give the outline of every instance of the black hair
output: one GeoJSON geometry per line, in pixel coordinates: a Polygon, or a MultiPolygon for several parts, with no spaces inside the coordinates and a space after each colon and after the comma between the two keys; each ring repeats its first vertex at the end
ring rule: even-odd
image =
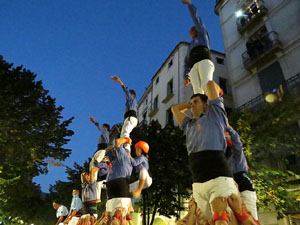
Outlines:
{"type": "Polygon", "coordinates": [[[61,201],[56,199],[57,200],[52,201],[54,202],[52,203],[61,204],[61,201]]]}
{"type": "Polygon", "coordinates": [[[109,133],[110,131],[110,125],[105,123],[103,125],[108,131],[109,133]]]}
{"type": "Polygon", "coordinates": [[[191,31],[196,32],[196,36],[197,34],[198,36],[199,32],[196,26],[192,26],[190,29],[190,33],[191,31]]]}
{"type": "Polygon", "coordinates": [[[131,90],[128,91],[133,95],[136,96],[136,92],[135,91],[131,89],[131,90]]]}
{"type": "Polygon", "coordinates": [[[208,97],[207,95],[198,93],[197,94],[193,94],[190,99],[192,99],[196,97],[199,97],[202,101],[203,103],[207,103],[208,97]]]}

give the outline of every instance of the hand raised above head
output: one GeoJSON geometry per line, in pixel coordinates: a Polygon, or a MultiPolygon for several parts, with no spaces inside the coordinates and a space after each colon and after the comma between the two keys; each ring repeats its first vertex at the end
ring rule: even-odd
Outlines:
{"type": "Polygon", "coordinates": [[[90,116],[89,118],[91,122],[94,122],[92,123],[96,122],[93,116],[90,116]]]}
{"type": "Polygon", "coordinates": [[[120,80],[119,77],[115,76],[117,75],[113,75],[110,77],[113,81],[118,82],[120,80]]]}
{"type": "Polygon", "coordinates": [[[191,0],[182,0],[180,1],[184,4],[192,4],[191,0]]]}

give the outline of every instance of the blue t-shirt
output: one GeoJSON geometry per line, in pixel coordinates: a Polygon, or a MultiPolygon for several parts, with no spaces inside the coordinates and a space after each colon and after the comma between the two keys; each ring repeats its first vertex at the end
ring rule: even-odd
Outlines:
{"type": "Polygon", "coordinates": [[[135,158],[132,158],[131,161],[132,166],[135,167],[137,173],[138,172],[143,168],[146,168],[144,169],[149,170],[149,165],[147,157],[146,157],[143,155],[139,156],[135,158]]]}
{"type": "Polygon", "coordinates": [[[108,144],[109,142],[109,133],[106,127],[105,129],[102,124],[100,124],[97,122],[95,122],[95,124],[101,133],[100,138],[99,136],[99,141],[97,142],[101,143],[105,143],[108,144]]]}
{"type": "Polygon", "coordinates": [[[99,167],[98,176],[102,177],[101,176],[107,175],[109,170],[108,171],[108,166],[106,162],[101,162],[99,163],[95,162],[95,165],[98,169],[99,167]]]}
{"type": "Polygon", "coordinates": [[[83,183],[82,186],[82,202],[96,201],[97,199],[96,182],[92,183],[83,183]]]}
{"type": "Polygon", "coordinates": [[[82,207],[82,202],[78,195],[73,195],[72,201],[71,202],[70,211],[77,210],[75,211],[79,211],[82,207]]]}
{"type": "Polygon", "coordinates": [[[125,93],[126,102],[125,105],[125,113],[130,110],[137,111],[137,104],[136,100],[131,94],[129,91],[128,87],[122,86],[123,89],[125,93]]]}
{"type": "Polygon", "coordinates": [[[115,149],[116,155],[113,155],[111,150],[106,153],[112,165],[109,171],[107,179],[107,182],[118,178],[130,178],[132,171],[132,166],[130,160],[129,154],[124,148],[122,144],[120,147],[116,147],[115,149]]]}
{"type": "Polygon", "coordinates": [[[240,138],[239,134],[233,129],[231,128],[227,128],[227,130],[229,133],[231,138],[232,144],[232,148],[233,152],[232,156],[228,159],[228,163],[231,165],[233,174],[235,174],[239,172],[248,172],[248,168],[247,161],[242,148],[243,147],[240,138]]]}
{"type": "Polygon", "coordinates": [[[189,65],[189,56],[191,51],[194,47],[201,46],[205,46],[209,48],[210,48],[210,39],[209,34],[206,29],[200,17],[198,16],[197,9],[193,4],[189,4],[188,7],[193,20],[196,28],[198,32],[198,34],[190,43],[188,48],[187,53],[185,60],[185,78],[189,78],[188,77],[187,75],[190,70],[189,65]]]}
{"type": "Polygon", "coordinates": [[[226,114],[223,102],[223,97],[216,98],[218,99],[208,101],[208,111],[199,118],[197,120],[187,117],[184,119],[181,126],[186,136],[186,142],[188,154],[194,153],[207,150],[225,151],[227,146],[226,143],[225,135],[224,135],[226,127],[226,114]]]}

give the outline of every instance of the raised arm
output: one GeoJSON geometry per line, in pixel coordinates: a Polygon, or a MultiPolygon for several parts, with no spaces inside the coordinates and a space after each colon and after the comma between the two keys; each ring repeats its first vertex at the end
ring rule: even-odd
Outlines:
{"type": "Polygon", "coordinates": [[[229,125],[228,124],[227,131],[228,131],[231,138],[232,143],[233,147],[236,151],[240,152],[244,151],[242,149],[243,145],[242,147],[242,142],[241,142],[239,134],[229,125]]]}
{"type": "Polygon", "coordinates": [[[143,157],[139,157],[135,158],[132,158],[131,161],[132,166],[134,166],[134,167],[139,165],[144,161],[145,161],[143,157]]]}
{"type": "Polygon", "coordinates": [[[182,0],[183,5],[184,4],[187,4],[192,18],[195,25],[195,26],[200,33],[202,35],[206,35],[206,31],[205,26],[202,21],[200,17],[198,16],[197,9],[192,3],[191,0],[182,0]]]}
{"type": "Polygon", "coordinates": [[[120,87],[124,87],[125,86],[123,82],[122,82],[118,76],[114,75],[110,77],[112,78],[111,79],[115,82],[117,82],[122,86],[120,87]]]}
{"type": "Polygon", "coordinates": [[[99,169],[98,167],[93,167],[95,168],[92,168],[90,176],[90,180],[92,184],[93,183],[95,182],[95,173],[100,170],[99,169]]]}
{"type": "Polygon", "coordinates": [[[171,109],[174,117],[176,121],[179,125],[182,125],[182,123],[184,119],[187,116],[184,114],[184,110],[185,111],[190,108],[190,104],[189,102],[185,102],[183,103],[179,103],[175,105],[172,106],[171,109]]]}
{"type": "Polygon", "coordinates": [[[112,78],[111,79],[116,82],[118,82],[121,86],[125,94],[126,98],[127,99],[132,98],[132,96],[129,91],[128,87],[126,87],[122,81],[121,82],[120,78],[114,75],[110,77],[112,78]]]}
{"type": "Polygon", "coordinates": [[[131,146],[132,141],[129,137],[125,137],[123,138],[119,138],[115,140],[115,145],[116,147],[120,147],[122,144],[129,143],[131,146]]]}
{"type": "Polygon", "coordinates": [[[220,91],[220,87],[213,81],[208,81],[207,86],[207,92],[208,100],[214,100],[218,98],[219,96],[220,91]]]}

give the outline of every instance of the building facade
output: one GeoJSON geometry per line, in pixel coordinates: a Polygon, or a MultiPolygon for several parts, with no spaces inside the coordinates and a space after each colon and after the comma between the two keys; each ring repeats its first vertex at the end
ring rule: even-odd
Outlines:
{"type": "MultiPolygon", "coordinates": [[[[294,0],[216,0],[215,12],[219,17],[222,31],[227,62],[228,74],[231,84],[235,109],[242,109],[246,107],[252,108],[265,101],[267,95],[277,90],[281,87],[285,93],[291,91],[295,86],[299,87],[300,75],[300,65],[299,61],[300,55],[300,1],[294,0]]],[[[259,216],[261,224],[298,224],[299,220],[290,215],[282,220],[277,221],[275,209],[268,211],[260,211],[259,216]]],[[[300,163],[294,163],[296,167],[300,163]]]]}
{"type": "MultiPolygon", "coordinates": [[[[150,83],[146,90],[138,102],[138,118],[140,124],[146,123],[147,125],[152,120],[157,120],[163,127],[168,124],[175,124],[171,110],[171,106],[180,102],[188,101],[193,93],[191,85],[184,86],[184,61],[188,46],[188,42],[180,42],[172,51],[152,78],[150,83]]],[[[212,61],[213,61],[215,65],[214,80],[223,88],[225,105],[229,112],[234,107],[232,99],[231,90],[226,64],[226,59],[224,54],[213,50],[211,50],[212,61]]]]}
{"type": "Polygon", "coordinates": [[[288,90],[289,84],[299,79],[300,65],[299,61],[300,53],[300,1],[296,0],[270,0],[266,1],[258,0],[216,0],[215,11],[219,16],[222,31],[227,62],[228,74],[232,86],[232,90],[235,107],[249,106],[258,102],[263,101],[265,95],[282,85],[284,90],[288,90]]]}

